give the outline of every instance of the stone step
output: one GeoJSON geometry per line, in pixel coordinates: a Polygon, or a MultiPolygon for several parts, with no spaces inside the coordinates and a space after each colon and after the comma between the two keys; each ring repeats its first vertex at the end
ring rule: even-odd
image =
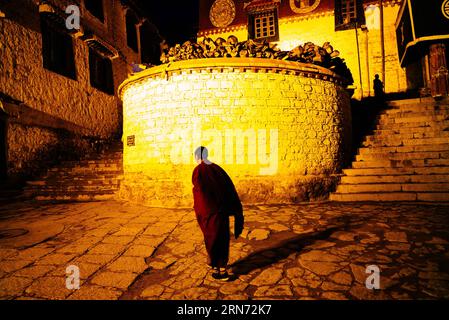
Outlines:
{"type": "Polygon", "coordinates": [[[403,132],[397,133],[391,131],[389,132],[374,132],[374,134],[366,136],[363,141],[373,141],[377,142],[382,141],[387,141],[400,139],[404,140],[415,139],[442,138],[446,138],[449,142],[449,131],[444,131],[422,132],[411,132],[407,133],[403,132]]]}
{"type": "Polygon", "coordinates": [[[96,164],[92,163],[90,164],[86,164],[82,165],[78,164],[74,165],[65,164],[61,164],[50,169],[49,171],[67,171],[80,170],[78,169],[85,170],[98,170],[102,169],[107,170],[121,170],[123,166],[122,164],[111,163],[107,164],[96,164]]]}
{"type": "Polygon", "coordinates": [[[440,192],[449,193],[449,184],[447,181],[444,183],[415,183],[403,184],[401,185],[402,191],[407,192],[440,192]]]}
{"type": "Polygon", "coordinates": [[[424,97],[426,98],[418,98],[404,99],[387,101],[387,104],[392,107],[397,108],[415,108],[429,106],[435,106],[436,102],[433,98],[429,97],[424,97]]]}
{"type": "Polygon", "coordinates": [[[334,193],[330,195],[330,200],[333,201],[349,202],[368,201],[389,201],[393,202],[398,201],[421,201],[444,202],[449,202],[449,192],[430,192],[426,193],[406,192],[379,192],[377,193],[350,193],[346,194],[334,193]]]}
{"type": "Polygon", "coordinates": [[[449,105],[445,105],[443,106],[429,106],[422,108],[399,108],[387,109],[381,112],[380,116],[384,115],[388,115],[392,117],[401,116],[413,115],[422,116],[426,116],[430,115],[434,113],[438,114],[443,114],[448,112],[449,110],[449,105]]]}
{"type": "Polygon", "coordinates": [[[376,192],[374,193],[344,193],[346,194],[339,193],[335,193],[331,194],[329,199],[332,201],[353,202],[362,201],[417,201],[417,193],[393,192],[376,192]]]}
{"type": "Polygon", "coordinates": [[[387,115],[381,115],[378,120],[378,124],[392,124],[415,123],[424,122],[422,123],[431,122],[437,122],[447,120],[449,120],[449,115],[445,113],[440,112],[438,113],[421,116],[407,115],[409,116],[387,115]]]}
{"type": "Polygon", "coordinates": [[[441,175],[449,174],[449,166],[443,166],[439,167],[408,167],[386,168],[371,168],[349,169],[344,169],[343,173],[348,176],[380,176],[403,175],[430,175],[428,176],[443,174],[441,175]]]}
{"type": "Polygon", "coordinates": [[[41,195],[64,194],[70,195],[75,194],[114,194],[116,193],[118,189],[114,188],[96,189],[91,190],[77,189],[68,189],[63,187],[55,188],[50,188],[46,189],[46,188],[35,189],[31,187],[32,188],[25,188],[25,193],[37,195],[41,195]]]}
{"type": "Polygon", "coordinates": [[[84,171],[88,170],[93,171],[99,171],[103,170],[105,171],[118,170],[122,170],[124,166],[115,164],[101,165],[89,164],[91,165],[86,165],[80,166],[82,165],[70,166],[59,166],[51,168],[52,169],[48,171],[84,171]]]}
{"type": "Polygon", "coordinates": [[[373,192],[371,193],[380,192],[398,192],[402,191],[400,184],[339,184],[336,190],[336,193],[344,194],[347,193],[368,193],[373,192]]]}
{"type": "Polygon", "coordinates": [[[47,172],[47,176],[55,176],[59,175],[64,176],[75,176],[96,175],[102,176],[113,175],[117,175],[122,173],[124,171],[120,168],[100,168],[96,169],[88,168],[74,168],[76,169],[56,170],[50,170],[47,172]]]}
{"type": "Polygon", "coordinates": [[[97,154],[93,157],[88,157],[82,160],[92,161],[101,160],[108,160],[113,161],[111,160],[119,161],[123,159],[123,151],[117,152],[119,151],[112,153],[103,153],[97,154]]]}
{"type": "Polygon", "coordinates": [[[337,188],[336,192],[341,194],[348,193],[364,193],[387,192],[449,192],[449,183],[406,183],[402,184],[390,183],[379,183],[377,184],[340,184],[337,188]]]}
{"type": "Polygon", "coordinates": [[[65,161],[55,167],[50,169],[38,180],[28,182],[23,194],[32,195],[36,200],[59,200],[82,201],[90,201],[112,199],[114,195],[119,189],[120,183],[123,177],[123,147],[121,143],[116,143],[98,154],[85,156],[87,158],[76,161],[65,161]]]}
{"type": "Polygon", "coordinates": [[[115,149],[111,149],[100,153],[96,155],[96,158],[100,157],[115,158],[121,158],[123,155],[123,149],[119,149],[117,148],[115,149]]]}
{"type": "Polygon", "coordinates": [[[112,158],[106,155],[103,156],[94,158],[75,160],[64,161],[61,163],[65,163],[71,165],[82,165],[82,166],[90,164],[109,164],[120,163],[122,162],[122,158],[112,158]]]}
{"type": "Polygon", "coordinates": [[[123,171],[87,171],[82,172],[50,172],[46,175],[41,177],[44,179],[50,179],[59,178],[64,179],[64,178],[68,179],[89,180],[96,180],[115,179],[123,173],[123,171]]]}
{"type": "Polygon", "coordinates": [[[419,132],[415,132],[411,131],[407,132],[394,132],[394,130],[389,130],[386,132],[378,131],[376,130],[373,135],[369,135],[365,137],[364,141],[371,141],[375,142],[382,141],[388,141],[400,139],[412,139],[435,138],[446,138],[449,142],[449,131],[439,131],[419,132]]]}
{"type": "Polygon", "coordinates": [[[105,171],[99,172],[86,171],[84,172],[55,172],[49,173],[41,177],[42,180],[51,179],[66,179],[87,180],[99,180],[118,179],[123,173],[123,171],[109,171],[103,172],[105,171]]]}
{"type": "Polygon", "coordinates": [[[65,194],[69,195],[73,193],[88,193],[92,194],[103,193],[114,193],[118,191],[120,187],[112,188],[113,187],[106,188],[78,187],[80,188],[72,187],[65,187],[59,186],[48,187],[46,186],[38,188],[38,187],[33,186],[31,187],[25,188],[24,193],[28,195],[47,195],[55,193],[65,194]]]}
{"type": "Polygon", "coordinates": [[[42,195],[38,195],[34,197],[35,200],[40,201],[100,201],[111,200],[115,197],[113,193],[99,193],[95,194],[91,193],[74,193],[70,194],[62,193],[60,194],[42,195]]]}
{"type": "Polygon", "coordinates": [[[447,105],[427,105],[425,106],[406,106],[389,108],[382,111],[380,114],[387,114],[393,116],[397,115],[398,114],[404,114],[408,113],[412,114],[416,113],[416,114],[436,112],[444,112],[448,110],[449,106],[447,105]]]}
{"type": "Polygon", "coordinates": [[[363,147],[358,149],[358,154],[362,155],[363,154],[380,153],[384,152],[389,153],[398,153],[421,152],[442,152],[449,151],[449,143],[445,143],[441,144],[434,144],[406,146],[389,146],[383,147],[385,146],[379,147],[380,146],[372,147],[363,147]]]}
{"type": "Polygon", "coordinates": [[[393,123],[384,123],[386,124],[379,123],[376,125],[376,129],[381,130],[392,130],[400,128],[423,128],[428,127],[433,128],[437,130],[443,130],[448,128],[449,126],[449,121],[447,120],[440,120],[438,121],[433,121],[421,122],[423,121],[415,122],[393,123]]]}
{"type": "Polygon", "coordinates": [[[42,180],[38,181],[27,181],[27,187],[42,189],[55,188],[91,188],[92,190],[106,188],[118,188],[120,185],[120,181],[112,182],[103,182],[105,183],[97,182],[83,182],[83,183],[75,181],[69,181],[47,180],[42,180]]]}
{"type": "Polygon", "coordinates": [[[115,157],[103,156],[99,156],[94,159],[84,160],[85,161],[94,161],[100,163],[122,163],[123,161],[123,157],[115,157]]]}
{"type": "Polygon", "coordinates": [[[86,168],[79,168],[71,170],[70,169],[64,170],[48,170],[45,176],[51,177],[62,176],[73,177],[77,176],[81,177],[86,176],[116,176],[123,173],[123,170],[119,168],[100,168],[96,169],[86,168]]]}
{"type": "Polygon", "coordinates": [[[377,125],[373,135],[367,136],[362,143],[351,169],[344,169],[342,178],[336,192],[330,195],[330,200],[347,202],[356,201],[440,201],[449,202],[449,104],[445,102],[435,102],[432,98],[394,101],[388,104],[393,107],[383,111],[379,117],[377,125]]]}
{"type": "Polygon", "coordinates": [[[369,140],[365,140],[362,144],[363,147],[374,147],[393,146],[391,147],[398,146],[407,146],[426,145],[443,144],[447,144],[449,141],[448,137],[429,138],[411,139],[402,139],[398,137],[391,136],[389,139],[383,140],[377,140],[373,141],[369,140]]]}
{"type": "Polygon", "coordinates": [[[54,181],[60,181],[69,183],[82,184],[89,184],[114,183],[122,180],[122,176],[123,172],[117,172],[117,174],[96,175],[93,173],[78,174],[60,173],[54,174],[56,173],[50,173],[41,177],[40,180],[35,180],[29,182],[33,183],[34,182],[45,181],[49,182],[54,181]]]}
{"type": "Polygon", "coordinates": [[[449,167],[448,170],[448,174],[416,174],[412,173],[408,174],[392,175],[388,175],[384,174],[380,175],[356,175],[352,176],[350,175],[341,177],[341,184],[369,184],[386,183],[384,184],[393,183],[449,183],[449,167]]]}
{"type": "Polygon", "coordinates": [[[449,202],[449,192],[430,192],[426,193],[422,192],[424,193],[418,193],[417,196],[417,200],[420,201],[439,202],[449,202]]]}
{"type": "Polygon", "coordinates": [[[419,117],[423,117],[437,115],[449,115],[449,106],[445,106],[444,108],[438,108],[436,107],[432,109],[427,110],[417,110],[419,111],[412,110],[392,109],[388,109],[380,113],[380,119],[391,118],[398,118],[419,117]]]}
{"type": "Polygon", "coordinates": [[[364,154],[358,155],[356,157],[356,161],[364,161],[387,160],[403,160],[426,159],[449,159],[449,150],[444,152],[420,152],[398,153],[388,153],[384,152],[364,154]]]}
{"type": "Polygon", "coordinates": [[[406,128],[400,127],[393,129],[377,130],[377,129],[373,131],[374,135],[382,135],[403,134],[411,134],[409,133],[425,134],[425,133],[429,134],[433,133],[434,134],[440,134],[447,133],[449,132],[449,128],[445,131],[440,128],[436,128],[432,127],[428,126],[430,127],[410,128],[406,128]]]}
{"type": "Polygon", "coordinates": [[[77,163],[71,164],[73,163],[62,163],[62,164],[51,169],[52,170],[70,170],[82,168],[83,169],[101,169],[122,168],[124,164],[120,163],[91,163],[85,164],[77,163]]]}
{"type": "Polygon", "coordinates": [[[417,159],[413,160],[387,160],[365,161],[356,161],[352,163],[352,168],[385,168],[406,167],[410,167],[445,166],[449,166],[449,159],[417,159]]]}
{"type": "Polygon", "coordinates": [[[65,183],[88,184],[96,184],[109,183],[113,183],[117,180],[122,181],[121,175],[117,174],[112,176],[102,176],[98,177],[93,174],[78,175],[74,175],[54,174],[56,175],[48,174],[50,175],[43,176],[38,180],[34,181],[48,181],[46,182],[60,181],[65,183]]]}
{"type": "Polygon", "coordinates": [[[48,177],[43,177],[39,180],[28,181],[27,184],[30,185],[42,185],[55,182],[72,185],[94,185],[115,184],[119,184],[122,179],[115,176],[111,178],[100,178],[93,176],[88,176],[84,177],[74,176],[65,177],[57,176],[52,176],[48,177]]]}

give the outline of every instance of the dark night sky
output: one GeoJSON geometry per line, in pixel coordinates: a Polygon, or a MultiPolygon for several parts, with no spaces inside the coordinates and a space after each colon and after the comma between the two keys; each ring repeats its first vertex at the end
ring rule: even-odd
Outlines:
{"type": "Polygon", "coordinates": [[[141,7],[145,10],[152,21],[158,28],[162,36],[166,39],[169,44],[182,43],[190,39],[195,39],[198,28],[199,0],[138,0],[141,7]]]}

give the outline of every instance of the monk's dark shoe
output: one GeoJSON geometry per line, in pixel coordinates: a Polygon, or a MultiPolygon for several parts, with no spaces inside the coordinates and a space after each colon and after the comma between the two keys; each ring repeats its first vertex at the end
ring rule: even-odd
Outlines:
{"type": "Polygon", "coordinates": [[[214,273],[213,272],[212,276],[214,279],[222,281],[228,281],[230,279],[230,275],[226,272],[222,273],[218,272],[214,273]]]}

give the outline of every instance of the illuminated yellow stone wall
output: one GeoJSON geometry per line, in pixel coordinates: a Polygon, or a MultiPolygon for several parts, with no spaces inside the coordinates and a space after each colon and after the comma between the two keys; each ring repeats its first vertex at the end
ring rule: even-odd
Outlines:
{"type": "MultiPolygon", "coordinates": [[[[327,40],[341,53],[353,75],[354,84],[357,88],[355,98],[361,98],[359,70],[355,29],[335,32],[335,24],[333,10],[318,16],[312,16],[308,18],[294,17],[279,19],[279,30],[280,40],[277,45],[283,50],[290,50],[299,44],[310,41],[321,46],[327,40]]],[[[368,32],[358,30],[363,92],[363,96],[373,96],[373,82],[375,74],[382,74],[382,64],[379,13],[379,8],[372,10],[367,10],[365,14],[367,21],[368,32]]],[[[385,88],[386,92],[402,92],[407,90],[407,84],[405,70],[400,67],[394,26],[399,9],[399,4],[390,3],[384,6],[385,59],[386,63],[386,75],[385,88]]],[[[207,35],[213,39],[220,37],[226,38],[232,34],[236,35],[240,41],[247,39],[247,30],[245,25],[235,30],[227,33],[219,33],[207,35]]]]}
{"type": "Polygon", "coordinates": [[[312,196],[310,188],[318,189],[315,193],[325,193],[329,191],[345,159],[350,142],[350,121],[349,98],[338,77],[328,70],[317,66],[277,60],[249,58],[223,58],[181,61],[148,69],[128,79],[120,88],[124,106],[124,179],[121,185],[120,198],[154,205],[175,206],[189,206],[193,205],[191,175],[196,164],[193,160],[193,150],[201,144],[209,148],[211,160],[224,168],[234,181],[242,201],[250,203],[288,202],[308,199],[312,196]],[[127,146],[129,136],[134,136],[135,146],[127,146]]]}

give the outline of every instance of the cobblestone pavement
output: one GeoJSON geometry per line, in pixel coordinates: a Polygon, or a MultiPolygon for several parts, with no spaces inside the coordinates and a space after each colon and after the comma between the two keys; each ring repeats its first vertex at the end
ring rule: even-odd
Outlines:
{"type": "Polygon", "coordinates": [[[205,264],[206,254],[200,230],[195,219],[193,209],[177,209],[150,208],[128,203],[108,201],[109,202],[42,204],[30,202],[11,204],[0,208],[0,299],[9,299],[426,299],[449,298],[449,206],[406,204],[346,204],[324,203],[288,205],[245,206],[246,226],[242,237],[231,241],[231,261],[236,279],[227,283],[214,280],[205,264]],[[79,290],[66,290],[66,268],[71,264],[80,268],[81,286],[79,290]],[[370,290],[365,287],[368,265],[377,265],[380,269],[380,290],[370,290]]]}

